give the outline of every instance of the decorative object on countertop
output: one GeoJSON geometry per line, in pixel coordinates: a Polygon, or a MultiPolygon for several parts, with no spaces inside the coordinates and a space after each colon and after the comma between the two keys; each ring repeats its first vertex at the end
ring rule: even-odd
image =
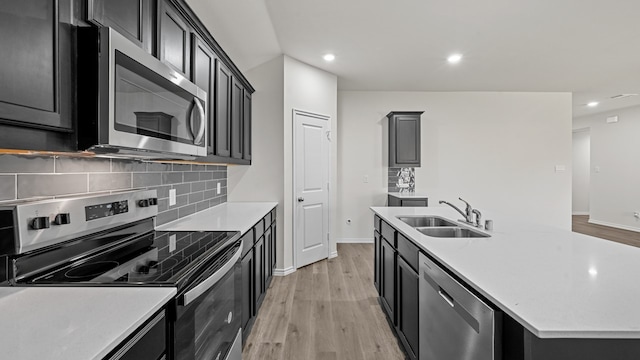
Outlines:
{"type": "Polygon", "coordinates": [[[489,231],[493,230],[493,220],[485,220],[485,230],[489,230],[489,231]]]}

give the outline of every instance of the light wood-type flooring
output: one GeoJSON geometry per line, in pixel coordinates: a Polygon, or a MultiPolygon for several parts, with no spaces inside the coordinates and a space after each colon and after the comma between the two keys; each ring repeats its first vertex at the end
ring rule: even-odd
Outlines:
{"type": "Polygon", "coordinates": [[[629,231],[606,226],[599,225],[588,223],[589,215],[572,215],[572,231],[588,235],[637,247],[640,247],[640,232],[629,231]]]}
{"type": "Polygon", "coordinates": [[[377,301],[377,293],[373,284],[373,244],[338,244],[338,257],[321,261],[299,269],[294,273],[284,277],[274,277],[243,350],[243,360],[289,359],[294,360],[368,360],[379,359],[383,360],[406,359],[377,301]]]}

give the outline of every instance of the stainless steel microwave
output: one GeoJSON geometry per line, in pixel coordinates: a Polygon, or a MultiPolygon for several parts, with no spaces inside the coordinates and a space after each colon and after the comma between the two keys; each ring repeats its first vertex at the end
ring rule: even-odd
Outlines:
{"type": "Polygon", "coordinates": [[[111,28],[81,28],[78,32],[78,149],[108,155],[152,159],[190,159],[206,155],[207,123],[207,94],[181,74],[173,70],[111,28]]]}

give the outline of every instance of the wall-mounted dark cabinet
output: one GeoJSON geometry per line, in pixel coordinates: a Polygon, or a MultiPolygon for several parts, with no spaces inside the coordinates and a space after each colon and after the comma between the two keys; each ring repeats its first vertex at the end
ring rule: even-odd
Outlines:
{"type": "Polygon", "coordinates": [[[207,126],[208,130],[207,141],[207,154],[214,154],[214,144],[216,144],[215,136],[216,132],[214,127],[216,104],[216,93],[215,89],[216,67],[217,57],[211,48],[196,34],[192,34],[192,53],[191,57],[192,61],[192,79],[195,84],[207,92],[207,126]]]}
{"type": "Polygon", "coordinates": [[[244,90],[241,84],[233,78],[232,87],[231,102],[232,106],[231,111],[231,154],[233,158],[239,159],[243,159],[243,121],[243,106],[244,90]]]}
{"type": "Polygon", "coordinates": [[[252,94],[248,90],[244,89],[243,110],[243,122],[242,126],[243,130],[243,159],[251,161],[252,147],[252,107],[252,94]]]}
{"type": "Polygon", "coordinates": [[[107,26],[114,29],[153,55],[154,46],[153,41],[153,7],[152,0],[87,0],[87,21],[98,26],[107,26]]]}
{"type": "Polygon", "coordinates": [[[423,112],[390,112],[387,116],[389,120],[389,167],[421,167],[421,152],[420,117],[423,112]]]}
{"type": "Polygon", "coordinates": [[[186,20],[168,0],[160,0],[158,3],[158,13],[157,20],[158,58],[163,62],[167,64],[175,70],[190,78],[191,34],[191,30],[186,20]]]}
{"type": "Polygon", "coordinates": [[[0,1],[0,49],[0,95],[0,147],[43,150],[68,150],[74,145],[70,134],[73,130],[74,82],[74,43],[71,13],[71,0],[35,0],[31,1],[0,1]]]}
{"type": "Polygon", "coordinates": [[[221,61],[216,61],[216,114],[214,127],[215,135],[215,140],[214,155],[225,157],[231,157],[231,111],[232,107],[231,103],[232,87],[233,82],[231,72],[221,61]]]}

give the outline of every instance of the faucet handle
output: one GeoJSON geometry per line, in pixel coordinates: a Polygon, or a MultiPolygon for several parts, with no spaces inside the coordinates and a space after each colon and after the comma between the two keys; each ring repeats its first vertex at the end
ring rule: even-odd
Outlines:
{"type": "Polygon", "coordinates": [[[470,215],[473,209],[469,203],[463,199],[459,197],[459,200],[465,203],[466,205],[466,212],[469,216],[470,215]]]}
{"type": "Polygon", "coordinates": [[[481,221],[481,219],[482,215],[480,211],[476,209],[474,209],[473,208],[472,213],[475,214],[475,223],[476,227],[482,228],[481,221]]]}

